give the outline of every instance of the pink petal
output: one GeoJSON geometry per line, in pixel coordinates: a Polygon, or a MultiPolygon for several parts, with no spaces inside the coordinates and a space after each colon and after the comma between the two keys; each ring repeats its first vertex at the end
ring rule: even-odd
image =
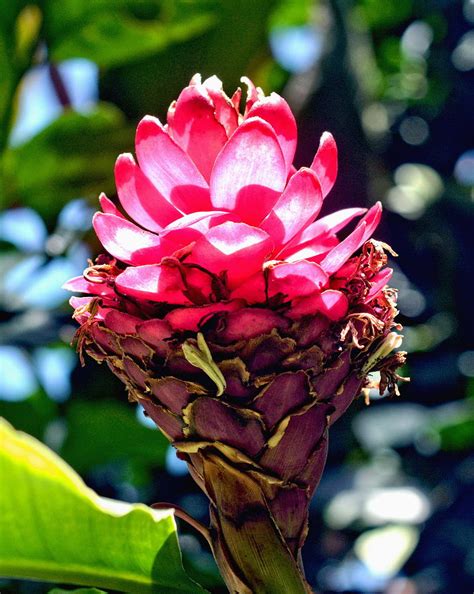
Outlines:
{"type": "Polygon", "coordinates": [[[151,181],[162,196],[180,210],[186,213],[198,210],[211,210],[207,183],[195,165],[188,156],[170,137],[158,119],[151,116],[145,116],[138,125],[136,136],[136,151],[140,168],[151,181]]]}
{"type": "Polygon", "coordinates": [[[81,325],[85,323],[90,317],[90,313],[83,310],[94,298],[95,297],[82,297],[72,296],[69,300],[70,306],[75,310],[74,316],[73,316],[76,322],[81,325]],[[82,310],[81,313],[80,314],[77,310],[82,310]]]}
{"type": "Polygon", "coordinates": [[[194,304],[199,305],[216,301],[213,297],[214,290],[213,279],[211,275],[199,269],[185,263],[184,266],[186,281],[186,295],[194,304]]]}
{"type": "Polygon", "coordinates": [[[76,292],[80,292],[89,293],[89,284],[93,284],[88,281],[82,276],[78,276],[70,279],[63,284],[61,288],[65,290],[76,292]]]}
{"type": "Polygon", "coordinates": [[[251,118],[240,125],[218,156],[215,163],[210,182],[211,200],[214,208],[235,212],[242,220],[251,224],[259,224],[276,202],[285,185],[286,177],[286,169],[283,155],[274,132],[269,124],[258,118],[251,118]]]}
{"type": "Polygon", "coordinates": [[[288,316],[294,319],[306,315],[313,315],[317,313],[321,313],[332,321],[336,321],[344,317],[348,310],[348,302],[347,298],[342,292],[330,289],[322,292],[322,293],[299,299],[294,301],[292,307],[288,313],[288,316]]]}
{"type": "Polygon", "coordinates": [[[292,263],[284,263],[275,265],[269,269],[268,280],[268,292],[270,297],[278,293],[283,293],[289,299],[305,296],[321,290],[327,283],[329,278],[325,271],[316,263],[303,261],[292,263]]]}
{"type": "Polygon", "coordinates": [[[163,246],[170,255],[174,251],[191,243],[202,237],[208,232],[210,228],[227,221],[238,221],[237,217],[231,213],[223,211],[213,211],[209,212],[197,212],[185,215],[175,221],[166,227],[160,235],[160,239],[163,246]]]}
{"type": "Polygon", "coordinates": [[[187,299],[183,293],[185,289],[179,271],[175,268],[167,266],[162,266],[158,265],[147,265],[134,267],[130,267],[116,277],[116,286],[119,291],[125,294],[136,298],[173,304],[190,304],[191,302],[187,299]]]}
{"type": "MultiPolygon", "coordinates": [[[[117,306],[117,302],[107,298],[101,298],[100,301],[96,302],[96,306],[94,309],[94,320],[104,320],[104,312],[112,310],[110,308],[117,306]]],[[[85,297],[80,297],[72,296],[69,301],[70,305],[76,310],[78,309],[83,309],[98,297],[93,296],[85,297]]],[[[80,314],[75,310],[73,317],[79,324],[83,324],[87,320],[91,318],[91,313],[88,311],[82,311],[80,314]]]]}
{"type": "Polygon", "coordinates": [[[228,137],[234,132],[238,125],[239,114],[238,110],[239,106],[237,101],[237,107],[235,104],[226,94],[223,90],[222,83],[218,77],[214,75],[208,78],[203,82],[203,86],[209,95],[213,102],[215,110],[215,115],[217,119],[224,127],[228,137]]]}
{"type": "Polygon", "coordinates": [[[190,157],[206,180],[209,180],[214,162],[218,154],[228,139],[226,130],[216,117],[214,105],[209,96],[200,85],[194,85],[186,88],[182,91],[174,107],[172,118],[168,116],[170,134],[176,142],[190,157]]]}
{"type": "MultiPolygon", "coordinates": [[[[71,305],[73,309],[77,309],[83,307],[91,302],[91,301],[95,298],[91,296],[87,297],[82,297],[72,296],[69,300],[69,304],[71,305]]],[[[88,313],[86,317],[90,317],[88,313]]],[[[82,323],[81,319],[80,321],[79,319],[80,323],[82,323]]]]}
{"type": "Polygon", "coordinates": [[[276,246],[284,245],[289,241],[306,225],[318,215],[323,200],[319,182],[315,173],[307,168],[303,168],[293,175],[280,198],[260,226],[272,236],[276,246]]]}
{"type": "MultiPolygon", "coordinates": [[[[329,251],[338,245],[339,241],[335,235],[328,235],[321,238],[319,238],[307,243],[304,247],[300,248],[295,251],[285,255],[285,260],[289,262],[296,262],[302,260],[306,260],[319,263],[329,251]]],[[[279,257],[283,257],[280,254],[279,257]]]]}
{"type": "Polygon", "coordinates": [[[155,263],[160,261],[164,254],[160,245],[160,241],[158,236],[152,233],[145,231],[123,218],[110,214],[96,213],[93,218],[93,223],[94,229],[100,241],[104,247],[111,255],[124,262],[137,265],[155,263]]]}
{"type": "Polygon", "coordinates": [[[352,255],[358,248],[362,245],[366,230],[366,222],[361,222],[355,230],[329,252],[321,262],[321,265],[328,274],[334,274],[352,255]]]}
{"type": "Polygon", "coordinates": [[[198,85],[202,84],[202,78],[200,73],[197,73],[193,75],[190,81],[189,85],[198,85]]]}
{"type": "Polygon", "coordinates": [[[167,115],[167,124],[166,124],[162,127],[172,136],[171,130],[173,127],[175,112],[177,100],[173,100],[169,106],[168,108],[167,115]]]}
{"type": "Polygon", "coordinates": [[[297,143],[297,128],[295,119],[288,104],[282,97],[275,93],[271,93],[271,95],[261,99],[253,104],[246,115],[246,119],[253,117],[258,117],[269,123],[275,132],[284,156],[287,172],[292,165],[297,143]]]}
{"type": "Polygon", "coordinates": [[[245,76],[240,79],[242,83],[244,83],[247,87],[245,114],[246,115],[256,101],[263,99],[265,95],[260,87],[255,87],[254,83],[247,77],[245,76]]]}
{"type": "Polygon", "coordinates": [[[242,90],[239,86],[234,93],[231,98],[231,102],[235,109],[238,115],[240,112],[240,103],[242,94],[242,90]]]}
{"type": "Polygon", "coordinates": [[[294,165],[291,165],[290,170],[289,170],[287,178],[287,182],[289,182],[289,181],[294,174],[298,171],[294,165]]]}
{"type": "Polygon", "coordinates": [[[243,223],[226,222],[210,229],[204,238],[198,240],[193,248],[191,256],[186,262],[190,262],[198,264],[210,271],[218,274],[226,271],[229,288],[235,288],[246,279],[262,268],[266,256],[271,252],[273,245],[271,238],[266,232],[243,223]]]}
{"type": "Polygon", "coordinates": [[[99,201],[102,211],[106,214],[113,214],[119,217],[124,218],[123,214],[119,211],[115,204],[102,192],[99,196],[99,201]]]}
{"type": "Polygon", "coordinates": [[[355,217],[365,213],[368,210],[364,208],[350,208],[337,211],[318,220],[307,227],[295,236],[278,256],[285,260],[288,254],[293,254],[296,249],[300,250],[305,247],[309,248],[321,242],[325,243],[327,237],[332,237],[345,226],[355,217]]]}
{"type": "Polygon", "coordinates": [[[191,331],[195,332],[199,330],[199,324],[217,313],[235,311],[241,308],[245,305],[244,301],[234,300],[226,303],[222,302],[198,307],[189,307],[176,309],[167,314],[164,319],[169,323],[174,330],[187,331],[191,331]]]}
{"type": "Polygon", "coordinates": [[[301,234],[300,243],[310,240],[318,235],[329,234],[333,235],[337,233],[356,217],[366,213],[368,209],[364,208],[350,208],[340,210],[323,217],[305,229],[301,234]]]}
{"type": "Polygon", "coordinates": [[[266,302],[267,297],[265,280],[263,270],[259,270],[242,284],[232,291],[231,296],[232,299],[244,299],[249,304],[266,302]]]}
{"type": "Polygon", "coordinates": [[[369,303],[373,299],[379,295],[382,290],[388,283],[393,273],[393,269],[389,268],[385,268],[378,273],[375,277],[371,279],[371,287],[365,299],[364,303],[369,303]]]}
{"type": "Polygon", "coordinates": [[[62,285],[62,288],[69,291],[101,296],[108,296],[115,297],[114,289],[105,283],[97,283],[89,281],[82,276],[78,276],[71,279],[62,285]]]}
{"type": "Polygon", "coordinates": [[[343,287],[345,288],[349,280],[353,278],[357,271],[359,267],[359,262],[357,258],[352,258],[346,262],[343,266],[339,268],[336,275],[331,280],[331,288],[338,289],[343,287]]]}
{"type": "Polygon", "coordinates": [[[321,265],[328,274],[332,274],[338,270],[351,256],[359,248],[371,237],[380,220],[382,212],[382,205],[378,201],[367,213],[353,232],[348,235],[340,244],[331,250],[321,263],[321,265]]]}
{"type": "Polygon", "coordinates": [[[181,212],[167,200],[159,192],[136,164],[131,154],[123,154],[118,157],[115,166],[115,177],[118,195],[121,203],[128,215],[142,226],[152,231],[158,232],[165,226],[181,216],[181,212]]]}
{"type": "Polygon", "coordinates": [[[360,223],[365,222],[367,226],[366,233],[362,242],[363,243],[369,239],[379,224],[381,219],[383,207],[380,201],[379,201],[367,211],[365,216],[361,219],[360,223]]]}
{"type": "Polygon", "coordinates": [[[332,135],[328,132],[324,132],[321,137],[319,147],[311,165],[311,169],[315,171],[320,181],[324,197],[330,192],[336,180],[338,168],[338,153],[336,143],[332,135]]]}

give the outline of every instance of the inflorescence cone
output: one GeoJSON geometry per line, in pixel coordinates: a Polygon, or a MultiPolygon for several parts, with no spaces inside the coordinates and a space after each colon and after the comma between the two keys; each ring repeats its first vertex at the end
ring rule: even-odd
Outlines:
{"type": "Polygon", "coordinates": [[[106,365],[124,382],[131,400],[139,402],[188,464],[193,477],[210,499],[212,548],[230,591],[236,592],[307,592],[298,557],[307,533],[308,505],[324,469],[330,427],[369,383],[368,373],[380,371],[379,391],[397,393],[397,368],[404,363],[405,353],[392,351],[400,346],[401,336],[395,333],[396,292],[387,286],[392,270],[386,267],[388,246],[371,238],[381,216],[381,206],[341,210],[316,221],[323,200],[334,184],[337,172],[337,147],[330,133],[325,133],[310,168],[295,169],[292,164],[296,143],[296,124],[287,103],[274,93],[267,97],[249,81],[244,113],[240,113],[240,89],[229,99],[216,76],[202,82],[196,75],[169,109],[167,126],[147,115],[138,126],[136,142],[137,165],[131,155],[120,155],[115,170],[119,200],[129,220],[106,196],[101,196],[102,211],[94,216],[94,229],[109,254],[99,256],[80,277],[67,282],[66,287],[87,296],[71,298],[78,324],[77,349],[106,365]],[[336,234],[354,219],[364,216],[342,241],[336,234]]]}

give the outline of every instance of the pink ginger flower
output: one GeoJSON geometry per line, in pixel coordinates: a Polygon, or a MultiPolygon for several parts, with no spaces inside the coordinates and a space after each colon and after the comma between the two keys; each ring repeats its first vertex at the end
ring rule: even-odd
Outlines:
{"type": "MultiPolygon", "coordinates": [[[[186,306],[187,315],[171,315],[175,329],[196,329],[199,312],[215,312],[232,307],[265,303],[277,296],[288,302],[290,318],[320,311],[335,321],[347,313],[349,305],[346,288],[335,275],[356,251],[371,237],[379,222],[382,208],[379,202],[369,210],[358,208],[344,209],[315,221],[337,175],[337,148],[332,134],[325,132],[310,167],[295,170],[292,164],[297,142],[296,123],[287,102],[276,93],[266,96],[247,79],[248,91],[244,114],[239,113],[240,89],[230,99],[223,90],[221,81],[214,76],[202,82],[197,74],[169,108],[167,125],[163,125],[156,117],[146,116],[138,125],[136,136],[137,163],[131,154],[120,154],[115,165],[116,186],[121,206],[130,219],[124,216],[104,194],[99,197],[103,212],[94,215],[93,226],[104,248],[118,263],[113,285],[119,294],[137,299],[186,306]],[[342,242],[336,236],[351,220],[366,213],[356,227],[342,242]]],[[[112,296],[112,290],[102,277],[87,280],[80,277],[66,284],[66,288],[95,295],[112,296]]],[[[366,295],[374,299],[391,275],[386,271],[373,270],[367,279],[366,295]]]]}
{"type": "Polygon", "coordinates": [[[202,526],[231,592],[310,592],[299,566],[299,555],[307,533],[308,505],[323,471],[328,445],[328,430],[369,382],[367,373],[380,370],[380,389],[396,393],[397,369],[404,361],[404,353],[392,353],[402,340],[395,332],[395,292],[386,286],[393,271],[386,267],[388,246],[371,239],[382,215],[380,202],[370,209],[350,208],[317,218],[337,175],[337,147],[332,135],[325,132],[311,165],[297,170],[292,166],[297,140],[296,122],[286,101],[274,92],[268,97],[249,81],[244,113],[240,113],[240,89],[229,99],[216,76],[202,82],[196,75],[169,109],[166,125],[148,115],[139,123],[136,136],[136,160],[129,154],[119,155],[115,169],[117,192],[124,214],[103,194],[100,198],[102,211],[94,215],[93,226],[106,252],[79,277],[67,282],[66,287],[87,296],[71,298],[78,324],[78,349],[106,365],[125,383],[130,397],[140,403],[188,464],[192,476],[210,499],[211,532],[202,526]],[[358,216],[356,227],[341,240],[337,235],[358,216]]]}

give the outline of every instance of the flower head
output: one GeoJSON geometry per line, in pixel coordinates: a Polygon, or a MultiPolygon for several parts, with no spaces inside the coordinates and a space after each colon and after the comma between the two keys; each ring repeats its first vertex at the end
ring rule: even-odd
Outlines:
{"type": "Polygon", "coordinates": [[[244,111],[240,113],[241,93],[239,88],[230,99],[223,90],[221,81],[214,76],[202,82],[197,74],[169,108],[166,125],[150,115],[142,119],[136,132],[136,161],[131,154],[119,155],[115,168],[117,193],[125,215],[104,195],[99,198],[103,212],[95,213],[93,224],[97,235],[113,263],[106,274],[102,264],[89,270],[85,278],[72,279],[67,288],[114,300],[123,298],[186,307],[188,314],[179,316],[178,329],[195,329],[199,312],[217,312],[232,307],[269,303],[284,303],[290,317],[295,318],[319,311],[334,321],[347,313],[357,280],[360,300],[375,299],[389,279],[390,271],[371,266],[362,271],[354,263],[347,265],[352,255],[370,239],[380,219],[382,206],[378,203],[369,210],[358,208],[346,209],[316,220],[324,200],[334,184],[337,173],[337,147],[331,133],[324,133],[311,165],[297,170],[292,166],[297,140],[296,122],[286,101],[275,93],[267,96],[248,79],[243,79],[248,88],[244,111]],[[355,228],[342,242],[336,236],[351,220],[363,216],[355,228]]]}

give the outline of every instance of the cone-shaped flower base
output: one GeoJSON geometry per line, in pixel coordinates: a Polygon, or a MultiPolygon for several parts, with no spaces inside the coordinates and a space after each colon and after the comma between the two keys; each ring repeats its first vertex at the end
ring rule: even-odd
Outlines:
{"type": "MultiPolygon", "coordinates": [[[[199,332],[174,332],[166,320],[158,318],[142,319],[112,308],[102,308],[102,313],[87,317],[79,332],[79,346],[99,362],[105,361],[113,372],[126,384],[130,398],[140,403],[188,463],[193,477],[210,499],[214,552],[231,592],[305,592],[306,586],[298,568],[298,556],[306,536],[309,503],[324,468],[328,444],[328,428],[346,409],[363,388],[368,370],[381,369],[385,384],[394,389],[394,369],[403,362],[403,354],[389,356],[395,335],[388,332],[395,310],[385,291],[371,307],[356,307],[336,323],[320,313],[293,320],[285,314],[285,308],[244,307],[235,311],[223,311],[204,315],[199,324],[199,332]]],[[[86,309],[91,313],[99,303],[89,302],[86,309]]],[[[85,317],[87,312],[80,309],[77,315],[85,317]]]]}

